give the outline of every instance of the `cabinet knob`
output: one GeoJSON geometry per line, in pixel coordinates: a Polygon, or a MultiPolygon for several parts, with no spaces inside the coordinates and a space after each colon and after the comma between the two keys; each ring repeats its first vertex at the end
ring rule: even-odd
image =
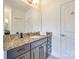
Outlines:
{"type": "Polygon", "coordinates": [[[43,46],[38,47],[41,48],[43,48],[43,46]]]}

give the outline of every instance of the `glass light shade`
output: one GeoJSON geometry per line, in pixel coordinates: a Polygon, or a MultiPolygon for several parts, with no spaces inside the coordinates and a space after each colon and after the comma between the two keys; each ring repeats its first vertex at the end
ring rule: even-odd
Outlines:
{"type": "Polygon", "coordinates": [[[33,6],[31,7],[36,8],[39,4],[39,0],[21,0],[30,6],[33,6]]]}

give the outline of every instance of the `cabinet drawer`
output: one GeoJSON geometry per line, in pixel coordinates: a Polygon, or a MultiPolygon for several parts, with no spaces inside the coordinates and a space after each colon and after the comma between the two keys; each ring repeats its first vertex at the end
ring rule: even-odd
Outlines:
{"type": "Polygon", "coordinates": [[[30,50],[30,44],[26,44],[28,45],[24,45],[13,49],[9,50],[7,56],[8,54],[7,58],[8,56],[8,59],[10,59],[19,55],[24,54],[22,53],[26,52],[30,50]]]}
{"type": "Polygon", "coordinates": [[[23,54],[19,56],[18,56],[15,58],[12,59],[30,59],[30,52],[28,52],[23,54]]]}
{"type": "Polygon", "coordinates": [[[31,48],[34,48],[46,42],[47,42],[47,38],[43,38],[45,39],[41,39],[32,43],[31,44],[31,48]]]}

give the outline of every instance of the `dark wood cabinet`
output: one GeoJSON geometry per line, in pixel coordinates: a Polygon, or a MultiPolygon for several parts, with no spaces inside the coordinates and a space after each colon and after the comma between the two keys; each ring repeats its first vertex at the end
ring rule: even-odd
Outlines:
{"type": "Polygon", "coordinates": [[[7,51],[7,59],[18,59],[16,58],[20,59],[24,59],[26,54],[27,57],[27,54],[30,56],[29,54],[31,53],[28,54],[27,52],[29,51],[30,53],[30,45],[28,43],[26,46],[26,44],[22,46],[20,46],[18,47],[7,51]],[[20,56],[21,56],[21,57],[20,58],[20,56]]]}
{"type": "Polygon", "coordinates": [[[30,59],[30,52],[28,52],[23,54],[19,56],[18,56],[15,58],[13,59],[30,59]]]}
{"type": "Polygon", "coordinates": [[[39,59],[39,47],[37,47],[33,49],[31,51],[31,59],[39,59]]]}
{"type": "MultiPolygon", "coordinates": [[[[38,43],[38,46],[35,47],[31,49],[31,59],[46,59],[47,55],[47,42],[45,38],[45,41],[41,41],[44,42],[39,45],[38,43]]],[[[37,44],[36,43],[36,45],[37,45],[37,44]]]]}
{"type": "Polygon", "coordinates": [[[47,59],[47,57],[51,54],[52,46],[52,40],[51,36],[47,37],[46,37],[33,42],[31,42],[31,43],[20,46],[13,49],[8,50],[7,53],[7,59],[47,59]]]}
{"type": "Polygon", "coordinates": [[[44,59],[48,58],[47,57],[47,42],[46,42],[42,45],[44,48],[44,59]]]}
{"type": "Polygon", "coordinates": [[[42,47],[39,47],[39,59],[44,59],[44,46],[40,46],[42,47]]]}
{"type": "Polygon", "coordinates": [[[39,59],[46,59],[47,57],[47,42],[43,43],[39,48],[39,59]]]}

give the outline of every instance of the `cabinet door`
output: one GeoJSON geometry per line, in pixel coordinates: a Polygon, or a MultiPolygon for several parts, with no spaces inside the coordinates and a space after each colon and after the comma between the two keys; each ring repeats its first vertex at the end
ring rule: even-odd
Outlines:
{"type": "Polygon", "coordinates": [[[39,47],[39,59],[44,59],[44,46],[40,46],[42,47],[39,47]]]}
{"type": "Polygon", "coordinates": [[[33,49],[31,51],[31,59],[39,59],[39,47],[37,47],[33,49]]]}
{"type": "Polygon", "coordinates": [[[43,50],[40,51],[40,55],[42,52],[43,55],[41,56],[45,59],[47,58],[47,42],[43,44],[42,44],[40,48],[43,50]]]}
{"type": "Polygon", "coordinates": [[[28,52],[26,53],[21,55],[13,59],[30,59],[30,52],[28,52]]]}
{"type": "Polygon", "coordinates": [[[42,44],[41,45],[36,47],[36,48],[31,49],[31,59],[46,59],[47,57],[47,42],[46,42],[42,44]]]}

